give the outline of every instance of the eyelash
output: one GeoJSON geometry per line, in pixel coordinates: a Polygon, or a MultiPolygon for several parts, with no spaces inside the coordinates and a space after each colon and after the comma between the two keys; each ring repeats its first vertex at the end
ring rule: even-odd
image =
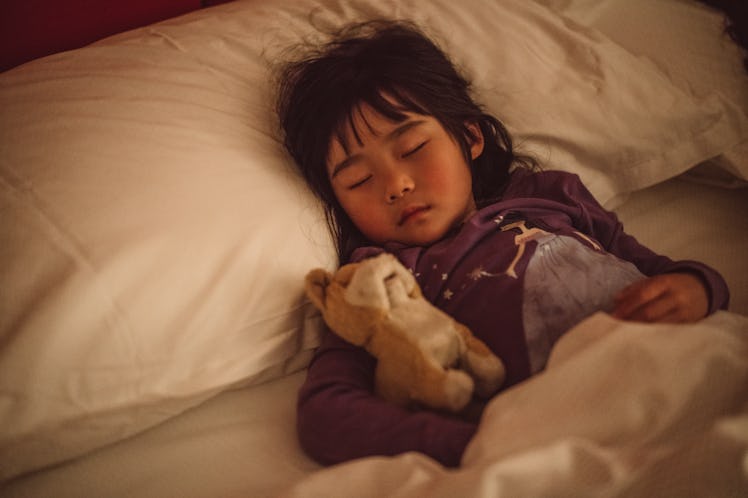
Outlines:
{"type": "Polygon", "coordinates": [[[418,145],[413,149],[404,153],[402,157],[405,158],[410,156],[414,154],[424,147],[428,142],[429,141],[424,141],[418,145]]]}
{"type": "MultiPolygon", "coordinates": [[[[401,156],[404,158],[406,158],[414,154],[423,148],[429,141],[424,141],[416,146],[416,147],[408,151],[401,156]]],[[[353,190],[359,187],[368,181],[373,175],[368,175],[363,179],[353,184],[348,187],[349,190],[353,190]]]]}
{"type": "Polygon", "coordinates": [[[349,190],[352,190],[362,185],[368,181],[372,176],[373,175],[368,175],[368,176],[361,180],[348,187],[349,190]]]}

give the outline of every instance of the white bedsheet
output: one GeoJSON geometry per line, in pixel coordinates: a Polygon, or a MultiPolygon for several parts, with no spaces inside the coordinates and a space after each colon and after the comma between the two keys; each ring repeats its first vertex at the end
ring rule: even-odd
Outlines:
{"type": "Polygon", "coordinates": [[[0,494],[3,498],[40,497],[71,498],[91,497],[112,498],[163,498],[167,497],[194,498],[242,497],[255,498],[275,496],[279,490],[322,467],[305,457],[298,444],[294,428],[296,393],[306,374],[302,371],[265,384],[224,392],[205,403],[147,431],[58,466],[15,479],[4,485],[0,484],[0,494]]]}
{"type": "Polygon", "coordinates": [[[285,497],[434,497],[641,496],[746,496],[748,492],[748,318],[722,311],[695,325],[649,325],[620,322],[600,313],[579,324],[557,344],[546,371],[494,398],[485,412],[477,434],[465,453],[461,470],[447,470],[422,455],[408,454],[393,458],[366,458],[315,473],[286,492],[285,497]]]}
{"type": "MultiPolygon", "coordinates": [[[[226,496],[274,497],[292,483],[302,482],[292,493],[310,497],[315,488],[329,482],[338,470],[326,470],[318,476],[312,473],[323,468],[304,456],[297,442],[295,431],[295,406],[297,390],[306,374],[302,371],[271,382],[222,393],[201,405],[150,430],[61,465],[17,478],[0,486],[0,496],[10,498],[52,496],[59,498],[90,496],[113,498],[178,496],[182,498],[210,498],[226,496]]],[[[689,182],[677,178],[634,194],[617,210],[628,231],[652,248],[672,256],[701,259],[718,268],[728,280],[733,296],[731,308],[748,315],[748,258],[740,257],[748,242],[748,213],[748,198],[744,189],[727,189],[689,182]]],[[[486,471],[475,469],[456,474],[445,470],[423,456],[411,454],[395,459],[371,459],[345,466],[345,483],[360,485],[357,496],[365,489],[382,490],[382,481],[403,487],[403,494],[421,492],[414,484],[446,486],[444,493],[473,480],[483,479],[481,486],[497,486],[509,477],[494,480],[486,471]]],[[[535,451],[524,450],[496,465],[503,473],[520,471],[529,463],[558,458],[558,465],[589,465],[592,473],[596,463],[571,441],[547,445],[535,451]]],[[[705,452],[732,451],[717,432],[705,433],[701,442],[693,439],[692,456],[698,461],[705,457],[705,452]]],[[[694,361],[678,365],[677,375],[696,372],[695,361],[702,356],[695,355],[694,361]]],[[[748,424],[737,419],[724,426],[734,428],[737,434],[748,435],[748,424]]],[[[557,419],[548,412],[537,423],[540,428],[557,419]]],[[[665,476],[660,466],[654,466],[646,478],[665,476]]],[[[578,411],[584,409],[562,399],[559,404],[578,411]]],[[[689,496],[679,487],[674,487],[671,496],[689,496]]],[[[472,449],[476,461],[486,450],[472,449]]],[[[629,377],[628,370],[617,377],[624,381],[629,377]]],[[[636,488],[618,494],[636,495],[636,488]]],[[[676,485],[666,478],[659,485],[676,485]]],[[[634,375],[639,370],[628,367],[634,375]]],[[[524,433],[535,434],[534,428],[524,433]]]]}
{"type": "Polygon", "coordinates": [[[324,469],[303,456],[294,433],[295,392],[304,378],[304,371],[266,384],[228,392],[149,431],[60,466],[16,479],[0,489],[0,495],[7,498],[50,496],[63,498],[84,496],[129,497],[288,497],[475,496],[739,496],[748,490],[748,317],[721,312],[699,325],[682,327],[621,324],[603,315],[594,316],[564,338],[555,352],[549,371],[497,397],[488,408],[480,431],[466,453],[463,470],[447,470],[425,456],[413,453],[394,458],[370,458],[324,469]]]}

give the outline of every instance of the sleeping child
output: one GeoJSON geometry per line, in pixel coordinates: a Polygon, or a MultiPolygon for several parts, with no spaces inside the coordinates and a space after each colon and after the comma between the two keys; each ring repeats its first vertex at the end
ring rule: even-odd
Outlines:
{"type": "MultiPolygon", "coordinates": [[[[622,320],[678,322],[693,322],[728,305],[728,290],[722,277],[712,269],[695,261],[673,261],[644,247],[625,232],[615,215],[603,209],[575,174],[541,169],[534,159],[516,153],[504,124],[483,110],[470,96],[470,85],[438,47],[411,23],[378,21],[347,27],[332,41],[283,69],[277,108],[287,148],[312,189],[325,204],[341,264],[359,261],[385,251],[394,255],[414,274],[427,300],[470,328],[506,365],[506,388],[542,370],[555,342],[565,331],[596,311],[605,311],[622,320]]],[[[328,331],[311,364],[298,401],[298,432],[304,450],[327,465],[369,455],[393,455],[409,451],[421,451],[447,466],[456,466],[477,427],[475,417],[394,406],[373,393],[375,358],[328,331]]]]}

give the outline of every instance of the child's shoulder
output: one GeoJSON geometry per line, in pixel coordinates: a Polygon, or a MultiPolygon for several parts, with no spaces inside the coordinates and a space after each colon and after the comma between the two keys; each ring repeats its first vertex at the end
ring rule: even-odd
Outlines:
{"type": "Polygon", "coordinates": [[[559,191],[568,192],[578,190],[582,183],[581,179],[577,174],[559,170],[533,170],[526,168],[517,168],[511,174],[511,178],[508,186],[505,192],[504,198],[523,197],[544,197],[549,193],[559,191]]]}

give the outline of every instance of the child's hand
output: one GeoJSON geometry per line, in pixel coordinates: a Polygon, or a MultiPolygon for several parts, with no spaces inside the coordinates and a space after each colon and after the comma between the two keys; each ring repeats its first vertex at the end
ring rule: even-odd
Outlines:
{"type": "Polygon", "coordinates": [[[615,308],[612,314],[615,318],[632,321],[653,322],[692,322],[703,318],[708,313],[708,296],[705,286],[699,278],[687,273],[671,273],[650,277],[635,283],[622,290],[615,298],[615,308]]]}

